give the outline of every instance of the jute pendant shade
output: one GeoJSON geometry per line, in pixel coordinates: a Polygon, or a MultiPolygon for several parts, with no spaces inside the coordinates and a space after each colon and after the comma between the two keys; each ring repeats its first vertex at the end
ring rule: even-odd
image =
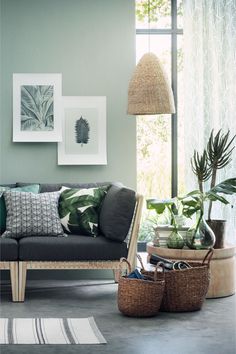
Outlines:
{"type": "Polygon", "coordinates": [[[152,53],[147,53],[142,57],[137,65],[129,84],[128,97],[128,108],[127,113],[131,115],[143,115],[166,114],[175,113],[175,108],[172,89],[168,81],[168,78],[158,58],[152,53]]]}

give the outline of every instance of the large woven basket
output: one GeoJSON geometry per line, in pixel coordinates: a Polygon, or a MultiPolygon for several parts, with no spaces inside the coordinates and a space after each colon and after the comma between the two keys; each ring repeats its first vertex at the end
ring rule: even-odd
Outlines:
{"type": "MultiPolygon", "coordinates": [[[[188,262],[192,267],[180,270],[172,270],[165,273],[165,288],[164,295],[162,301],[160,310],[168,312],[184,312],[200,310],[202,306],[206,296],[208,290],[210,278],[210,274],[209,267],[211,258],[213,254],[213,249],[209,250],[204,259],[203,262],[188,262]]],[[[143,269],[141,272],[150,276],[154,276],[154,272],[147,272],[143,269]]]]}
{"type": "MultiPolygon", "coordinates": [[[[165,287],[164,273],[163,270],[159,276],[157,274],[157,267],[159,266],[158,264],[152,276],[152,280],[146,280],[129,278],[126,276],[120,276],[118,287],[118,308],[120,312],[127,316],[136,317],[148,317],[157,315],[159,311],[165,287]]],[[[129,273],[131,270],[131,265],[125,258],[121,258],[120,269],[122,268],[122,263],[125,262],[128,266],[129,273]]]]}

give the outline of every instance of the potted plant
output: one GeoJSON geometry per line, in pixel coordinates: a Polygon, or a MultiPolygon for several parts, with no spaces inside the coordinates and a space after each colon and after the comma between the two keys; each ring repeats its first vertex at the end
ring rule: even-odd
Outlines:
{"type": "Polygon", "coordinates": [[[191,162],[192,169],[198,180],[199,188],[200,192],[204,194],[204,183],[211,178],[210,189],[203,197],[204,201],[209,201],[208,214],[208,218],[207,222],[215,234],[216,239],[215,248],[224,248],[224,242],[225,220],[214,220],[211,218],[212,208],[212,203],[215,201],[219,201],[225,204],[230,204],[221,194],[231,195],[236,193],[236,178],[232,178],[222,182],[216,186],[217,171],[228,165],[232,160],[232,153],[235,147],[236,146],[232,146],[234,140],[236,136],[234,134],[233,138],[229,139],[229,130],[225,135],[220,129],[214,137],[214,131],[212,130],[207,144],[207,148],[204,150],[202,155],[195,151],[191,162]]]}
{"type": "MultiPolygon", "coordinates": [[[[180,203],[176,197],[171,199],[162,200],[154,199],[147,199],[147,209],[154,209],[158,216],[162,215],[166,213],[168,218],[168,225],[163,225],[165,226],[158,225],[155,229],[156,236],[158,236],[158,242],[161,237],[161,233],[168,233],[167,244],[168,248],[183,248],[185,243],[181,231],[186,231],[183,227],[183,214],[179,211],[180,203]]],[[[154,223],[157,224],[157,220],[155,218],[154,223]]],[[[165,246],[162,243],[161,246],[165,246]]]]}

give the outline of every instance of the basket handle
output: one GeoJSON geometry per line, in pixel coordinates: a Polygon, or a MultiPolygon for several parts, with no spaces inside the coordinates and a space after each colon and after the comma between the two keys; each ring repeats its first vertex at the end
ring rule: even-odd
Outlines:
{"type": "MultiPolygon", "coordinates": [[[[157,269],[160,268],[162,269],[163,279],[164,277],[165,268],[163,262],[158,262],[155,267],[154,272],[154,281],[157,281],[157,269]]],[[[141,256],[137,253],[136,255],[141,265],[141,270],[145,271],[145,270],[141,256]]]]}
{"type": "Polygon", "coordinates": [[[141,269],[144,270],[145,270],[141,256],[137,253],[136,255],[141,265],[141,269]]]}
{"type": "Polygon", "coordinates": [[[160,268],[162,269],[162,272],[161,273],[164,280],[165,274],[165,270],[164,263],[162,262],[158,262],[156,266],[155,265],[154,276],[154,281],[157,281],[157,269],[160,268]]]}
{"type": "Polygon", "coordinates": [[[120,259],[120,261],[119,265],[120,275],[122,272],[122,264],[125,263],[128,265],[128,270],[130,274],[131,272],[131,265],[127,259],[123,257],[120,259]]]}
{"type": "Polygon", "coordinates": [[[213,248],[210,248],[205,256],[203,260],[202,265],[207,265],[209,267],[211,259],[212,259],[213,253],[213,248]]]}

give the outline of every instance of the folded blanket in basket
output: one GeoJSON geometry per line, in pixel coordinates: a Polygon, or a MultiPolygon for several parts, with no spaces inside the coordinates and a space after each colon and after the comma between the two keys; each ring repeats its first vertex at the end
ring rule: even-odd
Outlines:
{"type": "Polygon", "coordinates": [[[136,269],[130,273],[127,277],[128,278],[142,279],[144,280],[145,278],[140,272],[138,269],[136,269]]]}

